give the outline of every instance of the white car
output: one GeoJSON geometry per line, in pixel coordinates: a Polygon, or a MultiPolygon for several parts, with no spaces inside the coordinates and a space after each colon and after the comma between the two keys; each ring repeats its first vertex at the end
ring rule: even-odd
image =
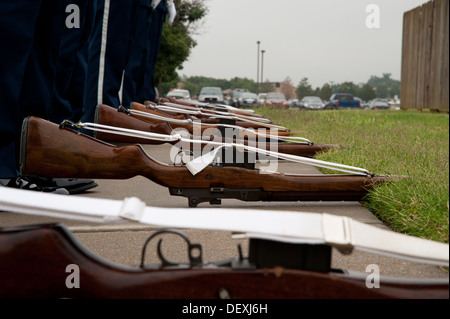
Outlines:
{"type": "Polygon", "coordinates": [[[203,87],[200,92],[198,98],[200,102],[208,103],[212,103],[223,104],[224,102],[224,98],[222,90],[220,87],[203,87]]]}
{"type": "Polygon", "coordinates": [[[258,96],[257,100],[257,104],[261,106],[265,104],[265,100],[267,95],[267,93],[259,93],[258,96]]]}
{"type": "Polygon", "coordinates": [[[167,98],[171,97],[177,99],[183,99],[187,100],[191,98],[190,96],[190,92],[188,90],[178,89],[174,89],[170,91],[169,91],[166,96],[167,98]]]}
{"type": "Polygon", "coordinates": [[[375,110],[389,110],[391,106],[390,106],[388,102],[380,99],[376,99],[371,101],[368,103],[368,109],[375,110]]]}

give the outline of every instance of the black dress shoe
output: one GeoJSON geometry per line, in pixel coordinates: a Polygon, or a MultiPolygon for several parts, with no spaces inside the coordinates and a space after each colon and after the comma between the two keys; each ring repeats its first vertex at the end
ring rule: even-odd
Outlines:
{"type": "Polygon", "coordinates": [[[0,179],[0,186],[26,190],[37,191],[49,193],[61,194],[65,195],[69,195],[69,192],[65,188],[61,187],[48,187],[37,184],[24,177],[19,177],[11,179],[0,179]]]}
{"type": "Polygon", "coordinates": [[[99,185],[90,179],[78,179],[72,178],[68,179],[60,178],[53,178],[31,177],[26,177],[31,181],[41,186],[47,187],[58,188],[63,188],[67,190],[71,194],[79,194],[84,192],[90,189],[97,187],[99,185]]]}

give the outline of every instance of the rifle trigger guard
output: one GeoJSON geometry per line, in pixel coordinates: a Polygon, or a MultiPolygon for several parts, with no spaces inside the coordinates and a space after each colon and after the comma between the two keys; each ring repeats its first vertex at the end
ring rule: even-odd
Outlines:
{"type": "MultiPolygon", "coordinates": [[[[146,248],[148,244],[152,239],[161,234],[170,233],[178,235],[183,238],[186,242],[188,246],[188,251],[189,263],[190,267],[202,264],[202,248],[200,244],[192,244],[187,236],[183,233],[179,231],[167,229],[168,230],[161,230],[156,232],[149,237],[145,243],[143,248],[140,268],[144,268],[145,254],[146,248]]],[[[172,262],[165,258],[162,252],[162,239],[158,240],[157,250],[158,256],[161,261],[163,267],[170,266],[178,266],[179,264],[172,262]]]]}

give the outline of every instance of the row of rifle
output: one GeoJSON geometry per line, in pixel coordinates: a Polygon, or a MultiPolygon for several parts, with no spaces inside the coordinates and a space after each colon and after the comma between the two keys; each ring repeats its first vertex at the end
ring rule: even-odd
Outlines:
{"type": "Polygon", "coordinates": [[[292,136],[291,131],[247,110],[234,109],[226,106],[199,105],[181,101],[166,100],[156,104],[149,103],[145,105],[134,103],[127,109],[122,107],[118,109],[103,105],[98,106],[94,123],[74,123],[67,121],[57,125],[36,117],[29,117],[24,121],[22,133],[21,173],[26,176],[37,176],[47,178],[127,179],[139,175],[143,176],[168,189],[171,195],[187,197],[190,208],[203,202],[220,203],[221,199],[230,198],[245,201],[361,201],[375,185],[396,180],[398,176],[376,175],[362,168],[317,160],[312,157],[319,152],[340,146],[314,143],[305,138],[292,136]],[[143,144],[172,144],[181,158],[188,158],[177,165],[160,163],[147,154],[142,147],[143,144]],[[331,169],[339,174],[298,175],[274,171],[279,160],[331,169]],[[93,137],[79,132],[90,132],[93,137]],[[255,165],[262,162],[268,165],[255,165]]]}

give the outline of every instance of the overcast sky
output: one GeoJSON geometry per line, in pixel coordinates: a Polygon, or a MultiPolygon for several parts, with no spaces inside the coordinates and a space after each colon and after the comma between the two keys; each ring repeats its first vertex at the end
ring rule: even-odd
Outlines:
{"type": "Polygon", "coordinates": [[[194,38],[198,43],[178,74],[189,76],[204,76],[222,79],[230,79],[234,77],[243,77],[257,80],[258,66],[258,52],[257,41],[261,41],[260,50],[264,50],[263,79],[272,82],[281,82],[289,76],[296,87],[303,77],[307,77],[314,88],[330,82],[339,83],[350,81],[357,83],[365,82],[373,75],[380,76],[384,73],[392,73],[392,78],[400,80],[401,68],[403,13],[424,4],[428,0],[253,0],[205,0],[209,11],[198,33],[194,38]],[[379,10],[379,24],[377,28],[376,11],[372,10],[371,4],[375,4],[379,10]],[[375,28],[368,28],[366,22],[370,23],[375,28]]]}

